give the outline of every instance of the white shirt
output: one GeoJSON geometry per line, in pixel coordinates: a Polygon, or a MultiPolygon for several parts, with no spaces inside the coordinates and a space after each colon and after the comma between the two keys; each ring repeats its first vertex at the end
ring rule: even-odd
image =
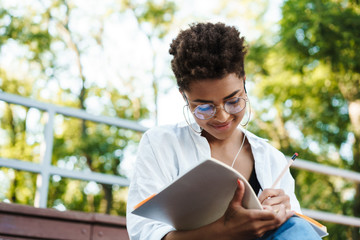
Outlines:
{"type": "MultiPolygon", "coordinates": [[[[186,123],[181,123],[176,125],[155,127],[144,133],[139,145],[134,174],[131,180],[127,204],[127,229],[131,240],[160,240],[169,232],[175,230],[172,226],[159,222],[132,214],[131,213],[135,205],[151,195],[157,193],[172,182],[179,176],[183,174],[196,165],[205,160],[211,157],[210,147],[206,139],[193,131],[186,123]]],[[[248,131],[243,130],[251,146],[255,164],[255,169],[258,180],[262,189],[269,188],[286,165],[287,161],[284,155],[279,151],[266,142],[268,141],[258,137],[248,131]]],[[[283,189],[290,198],[291,209],[301,213],[299,202],[294,193],[294,179],[288,170],[281,180],[277,187],[283,189]]],[[[192,125],[194,129],[199,129],[197,124],[192,125]]]]}

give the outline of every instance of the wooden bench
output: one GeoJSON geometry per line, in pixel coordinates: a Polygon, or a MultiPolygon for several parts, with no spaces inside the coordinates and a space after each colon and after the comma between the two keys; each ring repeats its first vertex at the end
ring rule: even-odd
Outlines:
{"type": "Polygon", "coordinates": [[[95,213],[88,213],[72,211],[66,211],[62,212],[54,209],[46,209],[16,204],[0,203],[0,240],[10,239],[14,240],[27,239],[57,239],[96,240],[114,239],[121,240],[129,240],[126,228],[126,224],[125,217],[121,217],[95,213]]]}

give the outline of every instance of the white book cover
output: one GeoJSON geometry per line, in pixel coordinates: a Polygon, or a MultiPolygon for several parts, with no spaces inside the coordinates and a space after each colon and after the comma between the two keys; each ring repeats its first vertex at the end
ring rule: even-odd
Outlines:
{"type": "Polygon", "coordinates": [[[179,230],[184,230],[195,229],[213,222],[220,218],[225,212],[232,198],[237,187],[237,179],[241,179],[244,183],[245,187],[245,193],[243,199],[243,207],[250,209],[263,209],[256,195],[248,182],[239,172],[219,161],[214,159],[210,159],[203,162],[191,169],[168,186],[135,209],[132,213],[141,216],[167,223],[179,230]]]}
{"type": "MultiPolygon", "coordinates": [[[[166,223],[173,226],[176,230],[189,230],[199,228],[215,221],[222,217],[227,209],[237,187],[237,179],[243,180],[245,191],[242,204],[246,209],[263,209],[259,200],[249,183],[238,171],[215,159],[208,159],[188,171],[158,193],[149,197],[137,205],[131,213],[144,217],[166,223]]],[[[309,217],[296,213],[294,216],[300,217],[308,221],[320,236],[323,237],[328,235],[326,227],[309,217]]]]}

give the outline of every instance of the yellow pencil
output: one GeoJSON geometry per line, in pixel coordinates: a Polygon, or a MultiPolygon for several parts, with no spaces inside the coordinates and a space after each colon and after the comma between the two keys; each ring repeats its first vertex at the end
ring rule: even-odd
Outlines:
{"type": "Polygon", "coordinates": [[[291,159],[288,164],[288,165],[284,167],[284,168],[280,174],[271,187],[271,188],[275,188],[278,183],[281,179],[285,173],[290,167],[298,155],[298,153],[294,153],[294,154],[291,158],[291,159]]]}

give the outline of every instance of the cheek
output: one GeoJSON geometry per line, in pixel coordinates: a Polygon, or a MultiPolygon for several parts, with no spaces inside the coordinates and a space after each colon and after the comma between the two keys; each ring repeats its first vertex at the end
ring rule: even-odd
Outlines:
{"type": "Polygon", "coordinates": [[[233,121],[236,126],[237,127],[243,119],[245,115],[243,112],[240,112],[240,113],[232,115],[233,117],[233,121]]]}
{"type": "Polygon", "coordinates": [[[245,124],[249,121],[249,117],[250,117],[248,113],[244,111],[240,112],[238,115],[237,113],[237,119],[236,121],[239,125],[240,123],[245,124]]]}
{"type": "Polygon", "coordinates": [[[194,116],[193,117],[194,119],[197,124],[204,129],[205,129],[207,124],[208,120],[201,120],[197,118],[194,116]]]}
{"type": "Polygon", "coordinates": [[[241,120],[245,115],[245,111],[242,111],[236,115],[237,118],[241,120]]]}

